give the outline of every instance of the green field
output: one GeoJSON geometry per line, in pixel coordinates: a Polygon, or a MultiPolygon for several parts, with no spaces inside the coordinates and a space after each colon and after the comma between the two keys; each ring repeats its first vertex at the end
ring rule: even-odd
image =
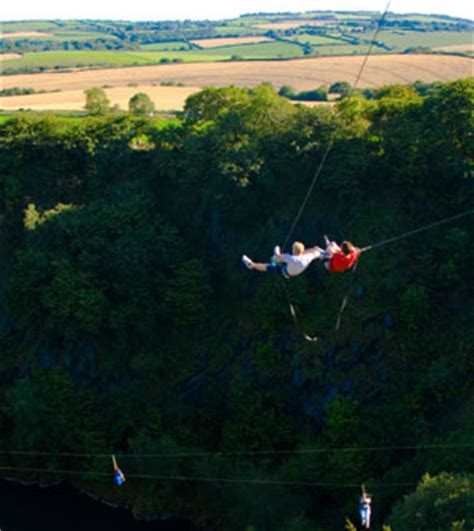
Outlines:
{"type": "Polygon", "coordinates": [[[116,36],[112,35],[108,35],[98,32],[94,32],[68,31],[63,28],[59,30],[55,29],[48,30],[48,35],[27,37],[21,36],[13,37],[9,37],[7,32],[3,36],[3,38],[11,41],[15,41],[27,39],[33,41],[69,42],[74,41],[87,41],[99,39],[118,40],[116,36]]]}
{"type": "Polygon", "coordinates": [[[42,31],[46,32],[59,28],[58,24],[53,21],[21,21],[17,22],[2,22],[2,32],[9,32],[32,31],[42,31]]]}
{"type": "Polygon", "coordinates": [[[261,43],[220,47],[216,49],[204,49],[200,50],[151,52],[145,51],[130,52],[114,51],[59,51],[27,53],[19,59],[11,60],[4,64],[4,69],[9,73],[26,69],[57,69],[81,67],[120,66],[136,66],[152,64],[158,64],[162,62],[177,60],[184,62],[208,62],[229,60],[234,56],[244,59],[274,59],[299,57],[303,56],[302,48],[295,44],[276,42],[261,43]]]}
{"type": "Polygon", "coordinates": [[[346,42],[341,40],[336,37],[332,37],[319,35],[305,34],[301,34],[291,39],[303,44],[307,43],[318,46],[321,45],[328,45],[347,44],[346,42]]]}
{"type": "Polygon", "coordinates": [[[221,54],[229,58],[233,56],[238,56],[244,59],[268,59],[289,58],[300,57],[304,55],[301,46],[285,42],[264,42],[260,43],[235,45],[229,46],[221,46],[215,49],[207,49],[199,50],[200,57],[209,57],[216,53],[216,49],[221,54]]]}
{"type": "Polygon", "coordinates": [[[238,37],[260,35],[264,35],[265,31],[255,28],[251,27],[251,25],[247,26],[240,24],[231,24],[233,25],[219,26],[215,27],[216,37],[238,37]]]}
{"type": "Polygon", "coordinates": [[[65,42],[70,41],[93,40],[99,39],[118,40],[117,36],[111,35],[106,34],[95,31],[95,32],[68,31],[62,27],[60,31],[54,31],[49,38],[44,37],[42,40],[48,40],[65,42]]]}
{"type": "Polygon", "coordinates": [[[208,50],[198,50],[194,49],[189,51],[151,52],[128,52],[126,55],[130,57],[135,57],[141,61],[148,63],[159,63],[164,60],[173,61],[174,59],[178,59],[183,62],[198,62],[221,61],[229,59],[231,57],[226,53],[221,53],[222,48],[219,48],[218,52],[212,49],[208,50]],[[210,52],[208,53],[202,53],[204,52],[210,52]]]}
{"type": "Polygon", "coordinates": [[[219,61],[230,59],[230,53],[217,53],[210,50],[205,51],[195,50],[187,52],[157,52],[85,51],[58,51],[31,53],[25,54],[22,58],[8,61],[3,68],[9,73],[15,70],[29,69],[57,69],[81,67],[120,66],[136,66],[152,64],[179,59],[184,62],[219,61]]]}
{"type": "Polygon", "coordinates": [[[191,48],[187,42],[179,41],[173,41],[171,42],[164,42],[145,45],[141,45],[141,49],[147,52],[156,52],[176,50],[187,50],[191,48]]]}
{"type": "MultiPolygon", "coordinates": [[[[321,47],[313,48],[311,56],[321,56],[344,55],[356,55],[366,54],[368,50],[368,44],[362,44],[360,45],[343,45],[325,46],[321,47]]],[[[371,55],[379,54],[388,53],[382,48],[374,46],[371,51],[371,55]]]]}
{"type": "Polygon", "coordinates": [[[98,66],[102,65],[123,66],[146,64],[153,61],[153,59],[145,59],[127,52],[99,51],[52,51],[48,52],[26,53],[22,58],[9,61],[5,64],[5,69],[12,70],[16,70],[24,68],[43,68],[47,69],[60,68],[68,68],[86,66],[98,66]]]}
{"type": "MultiPolygon", "coordinates": [[[[450,32],[446,31],[432,32],[406,31],[400,31],[383,31],[378,34],[377,41],[385,44],[395,51],[402,51],[408,48],[417,47],[424,47],[433,48],[442,46],[453,45],[472,44],[472,33],[468,32],[450,32]]],[[[370,41],[371,36],[368,32],[364,37],[370,41]]]]}

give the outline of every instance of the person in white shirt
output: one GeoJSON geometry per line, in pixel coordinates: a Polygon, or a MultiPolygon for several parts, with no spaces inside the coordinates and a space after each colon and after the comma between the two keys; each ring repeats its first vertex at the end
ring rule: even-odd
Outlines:
{"type": "Polygon", "coordinates": [[[359,499],[359,509],[361,520],[361,524],[364,529],[370,529],[371,507],[372,495],[367,493],[363,484],[362,486],[362,493],[359,499]]]}
{"type": "Polygon", "coordinates": [[[290,278],[303,273],[313,260],[319,259],[322,251],[320,247],[316,246],[311,248],[305,249],[304,243],[298,242],[294,242],[292,246],[292,254],[281,253],[280,248],[276,245],[272,259],[269,263],[259,263],[255,262],[246,255],[242,255],[242,261],[247,268],[261,272],[281,273],[286,278],[290,278]]]}

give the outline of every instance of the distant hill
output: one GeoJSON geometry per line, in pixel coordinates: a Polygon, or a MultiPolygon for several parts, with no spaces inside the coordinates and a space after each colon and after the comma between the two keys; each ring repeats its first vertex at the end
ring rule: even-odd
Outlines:
{"type": "MultiPolygon", "coordinates": [[[[66,52],[117,51],[137,53],[135,57],[124,56],[104,57],[102,66],[114,65],[147,64],[163,62],[216,61],[225,60],[286,59],[298,57],[365,54],[381,14],[373,12],[348,12],[316,11],[303,13],[248,14],[235,19],[215,21],[155,21],[141,22],[86,20],[12,21],[3,22],[0,52],[4,54],[20,53],[25,57],[4,61],[3,73],[32,72],[69,67],[72,56],[53,64],[41,56],[31,55],[38,52],[61,51],[66,52]]],[[[442,15],[390,14],[384,22],[371,53],[399,53],[422,52],[452,53],[472,56],[471,21],[442,15]]]]}

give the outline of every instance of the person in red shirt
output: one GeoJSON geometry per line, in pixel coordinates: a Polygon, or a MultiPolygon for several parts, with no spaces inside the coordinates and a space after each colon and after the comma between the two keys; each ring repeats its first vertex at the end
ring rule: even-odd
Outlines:
{"type": "Polygon", "coordinates": [[[340,246],[335,242],[329,240],[325,235],[326,246],[326,250],[321,254],[321,258],[327,270],[331,272],[343,272],[353,267],[356,263],[361,253],[360,249],[356,247],[349,241],[343,241],[340,246]]]}

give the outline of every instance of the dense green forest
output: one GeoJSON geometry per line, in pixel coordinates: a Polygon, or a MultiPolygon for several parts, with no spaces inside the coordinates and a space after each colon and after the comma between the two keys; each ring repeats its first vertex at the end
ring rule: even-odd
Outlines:
{"type": "Polygon", "coordinates": [[[333,146],[293,237],[310,245],[323,244],[323,234],[365,246],[474,208],[472,113],[474,79],[427,86],[422,95],[407,86],[384,87],[367,99],[347,96],[334,109],[294,106],[269,87],[207,89],[190,97],[179,120],[158,128],[155,119],[123,115],[73,119],[22,113],[0,124],[1,305],[0,322],[0,472],[5,476],[41,482],[63,479],[96,494],[132,507],[136,515],[173,513],[187,516],[204,529],[321,531],[356,529],[359,486],[363,482],[374,496],[373,529],[467,531],[474,527],[474,275],[473,216],[463,218],[363,254],[356,273],[328,274],[319,263],[292,281],[247,271],[240,262],[242,252],[263,260],[284,240],[329,143],[333,146]],[[305,342],[290,318],[283,281],[298,312],[301,327],[320,336],[316,343],[305,342]],[[113,485],[109,454],[115,452],[128,481],[120,490],[113,485]],[[339,331],[335,322],[344,295],[350,295],[339,331]]]}

